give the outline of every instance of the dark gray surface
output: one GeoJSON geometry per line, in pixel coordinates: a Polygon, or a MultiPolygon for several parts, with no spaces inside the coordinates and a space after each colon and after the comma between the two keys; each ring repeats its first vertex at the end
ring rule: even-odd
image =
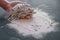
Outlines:
{"type": "MultiPolygon", "coordinates": [[[[24,0],[23,0],[21,1],[25,1],[31,4],[32,6],[36,8],[37,7],[39,6],[39,9],[41,9],[46,12],[50,15],[56,17],[54,19],[55,21],[60,23],[60,0],[26,0],[28,1],[24,0]],[[41,6],[42,4],[43,6],[41,6]],[[43,5],[43,4],[44,4],[45,5],[43,5]],[[49,7],[46,7],[47,6],[49,7]]],[[[20,40],[39,40],[32,37],[33,36],[27,37],[23,37],[22,35],[20,36],[19,37],[17,33],[16,30],[8,28],[6,24],[9,23],[10,23],[7,19],[1,18],[4,16],[5,12],[4,11],[3,12],[1,8],[0,11],[0,40],[10,40],[11,37],[14,37],[19,39],[20,40]],[[3,15],[3,16],[2,17],[2,15],[3,15]]],[[[56,29],[57,31],[56,32],[52,32],[47,34],[46,37],[42,38],[44,39],[38,39],[41,40],[60,40],[60,24],[58,25],[57,25],[56,29]]]]}
{"type": "Polygon", "coordinates": [[[0,7],[0,18],[3,18],[6,14],[7,13],[4,9],[0,7]]]}

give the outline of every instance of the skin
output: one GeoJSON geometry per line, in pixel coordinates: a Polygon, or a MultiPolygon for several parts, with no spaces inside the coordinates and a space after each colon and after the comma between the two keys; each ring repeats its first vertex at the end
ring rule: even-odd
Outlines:
{"type": "MultiPolygon", "coordinates": [[[[9,10],[10,9],[16,5],[17,4],[25,4],[25,2],[17,1],[8,2],[7,0],[0,0],[0,7],[1,7],[8,12],[9,10]]],[[[31,18],[32,15],[28,14],[30,15],[26,15],[25,17],[20,17],[22,18],[28,18],[26,19],[31,18]],[[27,17],[27,16],[28,16],[29,17],[27,17]]]]}
{"type": "Polygon", "coordinates": [[[25,2],[17,1],[9,2],[6,0],[0,0],[0,7],[1,7],[7,11],[8,10],[13,7],[17,4],[25,4],[25,2]]]}
{"type": "Polygon", "coordinates": [[[9,3],[5,0],[0,0],[0,7],[1,7],[6,10],[10,8],[10,7],[9,3]]]}

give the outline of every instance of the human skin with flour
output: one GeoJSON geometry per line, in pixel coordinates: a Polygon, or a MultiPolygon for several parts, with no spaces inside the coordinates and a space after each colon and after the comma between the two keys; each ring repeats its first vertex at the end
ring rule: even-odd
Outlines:
{"type": "MultiPolygon", "coordinates": [[[[0,0],[0,7],[2,7],[5,11],[9,12],[11,8],[13,8],[15,5],[20,4],[26,4],[26,2],[16,1],[9,2],[8,0],[0,0]]],[[[32,16],[32,14],[29,14],[23,17],[20,18],[31,18],[32,16]],[[27,17],[28,16],[30,17],[27,17]]],[[[32,10],[30,13],[32,13],[34,11],[32,10]]]]}

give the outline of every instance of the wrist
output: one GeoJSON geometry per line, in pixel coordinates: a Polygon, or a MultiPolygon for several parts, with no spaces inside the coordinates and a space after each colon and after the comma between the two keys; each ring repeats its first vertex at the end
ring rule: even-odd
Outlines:
{"type": "Polygon", "coordinates": [[[0,0],[0,5],[3,9],[7,10],[9,3],[5,0],[0,0]]]}

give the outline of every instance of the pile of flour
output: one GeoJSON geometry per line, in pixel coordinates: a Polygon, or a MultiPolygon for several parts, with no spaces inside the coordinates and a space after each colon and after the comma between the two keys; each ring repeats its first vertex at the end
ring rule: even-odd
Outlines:
{"type": "Polygon", "coordinates": [[[37,12],[37,13],[33,15],[33,18],[26,20],[22,20],[24,19],[19,20],[11,21],[11,23],[6,25],[10,26],[10,28],[16,29],[18,34],[21,34],[26,37],[30,35],[33,37],[38,39],[39,38],[44,38],[42,37],[46,36],[46,34],[51,32],[55,32],[55,28],[58,23],[56,22],[52,19],[51,18],[48,14],[49,13],[44,12],[40,10],[36,10],[37,12]]]}

